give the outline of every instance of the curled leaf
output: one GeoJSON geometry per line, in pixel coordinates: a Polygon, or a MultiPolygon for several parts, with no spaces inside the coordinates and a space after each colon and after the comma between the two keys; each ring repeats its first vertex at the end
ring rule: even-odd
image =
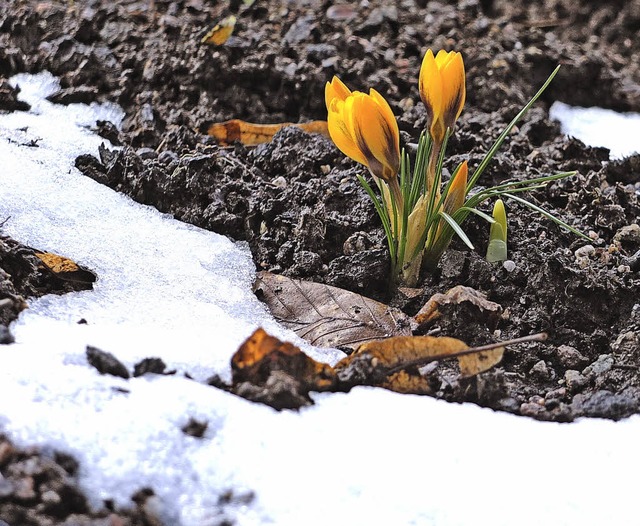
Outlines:
{"type": "Polygon", "coordinates": [[[473,308],[484,317],[493,322],[496,322],[502,311],[502,307],[498,304],[489,300],[480,292],[470,287],[458,285],[443,294],[439,293],[435,294],[431,297],[414,317],[415,321],[420,324],[424,324],[432,321],[440,317],[442,307],[450,305],[457,306],[465,303],[473,308]]]}
{"type": "Polygon", "coordinates": [[[290,342],[282,342],[277,338],[269,335],[263,329],[259,328],[244,342],[232,358],[231,364],[234,384],[244,381],[250,381],[255,384],[264,384],[273,370],[279,370],[296,378],[311,390],[323,391],[333,384],[333,372],[331,366],[315,361],[290,342]]]}
{"type": "Polygon", "coordinates": [[[97,277],[92,271],[79,265],[70,259],[53,253],[45,252],[35,252],[35,256],[43,263],[43,267],[58,278],[67,281],[71,281],[90,284],[96,281],[97,277]]]}
{"type": "Polygon", "coordinates": [[[206,44],[212,44],[218,46],[224,44],[232,34],[237,20],[235,16],[231,15],[222,20],[217,24],[201,39],[201,43],[206,44]]]}
{"type": "Polygon", "coordinates": [[[317,133],[328,136],[327,121],[314,121],[306,123],[289,123],[289,122],[273,124],[256,124],[237,119],[233,119],[220,123],[213,123],[205,126],[207,134],[215,138],[221,146],[228,146],[238,142],[248,146],[255,145],[271,141],[274,135],[281,129],[288,126],[294,126],[299,128],[308,133],[317,133]]]}

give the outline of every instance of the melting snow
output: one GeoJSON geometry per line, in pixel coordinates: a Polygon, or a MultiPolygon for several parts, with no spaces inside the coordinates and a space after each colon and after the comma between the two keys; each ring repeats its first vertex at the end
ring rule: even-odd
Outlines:
{"type": "Polygon", "coordinates": [[[590,108],[573,107],[561,102],[555,102],[550,109],[550,117],[561,122],[561,131],[567,135],[576,137],[589,146],[599,146],[609,148],[611,159],[619,159],[635,153],[640,153],[640,113],[620,113],[612,110],[594,107],[590,108]]]}
{"type": "Polygon", "coordinates": [[[315,406],[298,412],[277,412],[180,376],[148,376],[127,380],[99,375],[85,360],[86,344],[112,352],[129,367],[147,356],[159,356],[172,368],[192,373],[199,381],[214,373],[230,378],[229,357],[257,325],[298,344],[315,357],[334,362],[340,352],[313,348],[278,326],[250,291],[254,268],[247,247],[217,235],[182,223],[116,193],[79,174],[72,164],[79,153],[95,153],[102,140],[87,129],[97,118],[119,122],[123,115],[115,105],[53,105],[42,99],[56,87],[50,74],[13,77],[33,110],[0,116],[0,217],[10,217],[3,231],[24,243],[65,255],[97,271],[96,290],[35,299],[12,327],[18,343],[0,347],[0,430],[22,445],[39,444],[71,453],[81,461],[81,484],[96,507],[106,498],[126,507],[133,493],[146,485],[156,492],[159,512],[168,526],[213,526],[226,517],[240,525],[469,525],[626,525],[637,524],[636,489],[626,475],[640,471],[640,456],[637,445],[640,416],[620,422],[589,420],[567,425],[542,423],[464,404],[454,405],[426,397],[404,396],[378,389],[359,388],[348,394],[317,394],[315,406]],[[219,510],[218,497],[231,488],[238,495],[255,492],[255,499],[219,510]],[[191,417],[209,422],[203,440],[185,435],[180,429],[191,417]],[[38,148],[24,145],[37,139],[38,148]]]}

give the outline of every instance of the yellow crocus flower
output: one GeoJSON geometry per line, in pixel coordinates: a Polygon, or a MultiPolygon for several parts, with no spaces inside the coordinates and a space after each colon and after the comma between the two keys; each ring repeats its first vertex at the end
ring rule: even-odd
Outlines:
{"type": "Polygon", "coordinates": [[[429,48],[423,60],[419,76],[419,92],[427,110],[428,120],[427,124],[434,142],[441,144],[444,139],[447,128],[454,129],[455,123],[462,111],[466,97],[465,74],[464,64],[461,54],[453,51],[447,52],[441,49],[435,57],[429,48]]]}
{"type": "Polygon", "coordinates": [[[328,128],[330,136],[338,148],[350,158],[368,167],[373,175],[387,182],[396,181],[400,165],[399,131],[397,123],[389,104],[374,88],[367,94],[357,91],[352,92],[335,76],[331,82],[327,82],[325,89],[325,100],[328,111],[328,128]]]}

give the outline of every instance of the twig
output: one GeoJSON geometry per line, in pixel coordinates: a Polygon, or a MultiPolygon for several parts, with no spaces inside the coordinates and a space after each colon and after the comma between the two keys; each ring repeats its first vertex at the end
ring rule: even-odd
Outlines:
{"type": "Polygon", "coordinates": [[[454,358],[496,349],[500,347],[521,343],[543,341],[547,339],[548,335],[544,332],[535,334],[509,340],[489,344],[460,351],[454,353],[424,357],[401,364],[387,370],[386,375],[388,376],[405,369],[412,367],[418,367],[423,366],[431,362],[450,358],[454,358]]]}

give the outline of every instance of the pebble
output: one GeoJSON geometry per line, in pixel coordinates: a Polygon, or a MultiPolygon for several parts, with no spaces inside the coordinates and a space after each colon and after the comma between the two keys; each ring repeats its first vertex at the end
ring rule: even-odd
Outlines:
{"type": "Polygon", "coordinates": [[[274,186],[279,189],[285,189],[287,186],[287,180],[282,176],[278,176],[271,181],[274,186]]]}
{"type": "Polygon", "coordinates": [[[549,370],[544,360],[540,360],[530,369],[529,374],[534,377],[543,380],[548,380],[551,375],[549,370]]]}
{"type": "Polygon", "coordinates": [[[574,253],[574,255],[577,260],[585,258],[587,258],[594,253],[595,253],[595,248],[592,244],[587,244],[577,249],[574,253]]]}
{"type": "Polygon", "coordinates": [[[582,373],[585,377],[590,378],[599,376],[609,371],[612,367],[614,363],[614,360],[612,356],[608,354],[603,354],[598,356],[597,360],[583,370],[582,373]]]}
{"type": "Polygon", "coordinates": [[[0,344],[11,344],[15,341],[14,337],[8,328],[9,327],[3,326],[5,325],[0,325],[0,344]]]}
{"type": "Polygon", "coordinates": [[[513,272],[516,268],[516,264],[514,261],[510,260],[505,260],[503,263],[503,268],[509,273],[513,272]]]}
{"type": "Polygon", "coordinates": [[[136,154],[140,159],[145,160],[152,160],[157,158],[158,156],[156,152],[152,148],[144,147],[140,147],[136,152],[136,154]]]}
{"type": "Polygon", "coordinates": [[[563,367],[571,369],[577,369],[586,366],[589,360],[575,348],[568,345],[560,345],[557,349],[557,357],[563,367]]]}
{"type": "Polygon", "coordinates": [[[564,376],[566,387],[569,392],[574,393],[581,391],[587,384],[587,379],[578,371],[570,369],[566,371],[564,376]]]}

